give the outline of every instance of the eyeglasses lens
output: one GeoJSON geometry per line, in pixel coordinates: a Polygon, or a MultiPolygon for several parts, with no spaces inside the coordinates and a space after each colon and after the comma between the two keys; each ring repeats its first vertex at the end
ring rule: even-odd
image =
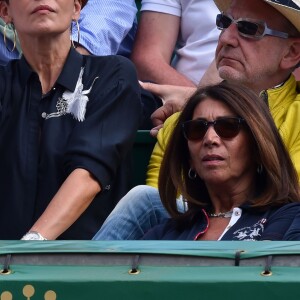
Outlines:
{"type": "MultiPolygon", "coordinates": [[[[259,30],[259,25],[253,22],[240,20],[241,21],[236,21],[238,31],[244,35],[246,35],[252,37],[257,35],[259,30]]],[[[227,16],[223,14],[218,14],[216,20],[216,24],[218,28],[222,30],[227,28],[231,25],[234,20],[227,16]]]]}
{"type": "Polygon", "coordinates": [[[229,27],[232,23],[232,20],[228,17],[222,14],[218,14],[216,18],[216,24],[219,29],[225,29],[229,27]]]}
{"type": "Polygon", "coordinates": [[[239,119],[229,118],[227,119],[220,119],[215,121],[214,128],[216,132],[220,137],[225,138],[232,138],[236,136],[239,133],[240,129],[240,124],[239,119]]]}
{"type": "Polygon", "coordinates": [[[206,131],[207,131],[208,127],[207,123],[205,121],[197,120],[198,121],[193,121],[185,123],[184,126],[184,131],[185,135],[188,140],[202,140],[205,135],[206,131]]]}
{"type": "Polygon", "coordinates": [[[194,120],[183,123],[183,130],[185,137],[189,140],[202,140],[204,137],[208,129],[211,124],[213,126],[215,131],[218,135],[220,137],[225,139],[229,139],[233,138],[238,135],[240,130],[240,126],[241,118],[226,118],[220,119],[210,122],[202,120],[194,120]]]}
{"type": "Polygon", "coordinates": [[[239,21],[238,20],[237,25],[239,32],[240,32],[246,35],[255,36],[257,32],[258,28],[258,25],[254,23],[247,21],[239,21]]]}

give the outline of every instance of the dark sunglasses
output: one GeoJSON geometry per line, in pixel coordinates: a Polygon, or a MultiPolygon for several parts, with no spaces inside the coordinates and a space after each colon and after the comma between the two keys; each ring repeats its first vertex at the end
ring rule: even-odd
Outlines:
{"type": "Polygon", "coordinates": [[[240,131],[241,125],[244,121],[244,119],[237,117],[223,117],[213,121],[207,121],[202,119],[198,119],[186,121],[182,123],[182,128],[184,136],[187,140],[195,141],[196,140],[202,140],[204,137],[209,127],[213,126],[215,131],[220,138],[227,139],[231,139],[237,136],[240,131]]]}
{"type": "Polygon", "coordinates": [[[274,36],[282,38],[287,38],[290,36],[286,33],[278,31],[268,28],[266,22],[258,20],[255,20],[247,18],[240,18],[236,20],[229,15],[226,15],[223,13],[217,15],[216,20],[216,25],[219,30],[223,30],[229,27],[232,23],[236,24],[239,34],[244,37],[249,38],[256,39],[260,39],[266,35],[274,36]]]}

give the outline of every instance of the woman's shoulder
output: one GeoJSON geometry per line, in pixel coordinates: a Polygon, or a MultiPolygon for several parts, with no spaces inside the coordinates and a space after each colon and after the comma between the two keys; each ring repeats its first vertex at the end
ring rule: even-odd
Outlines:
{"type": "Polygon", "coordinates": [[[96,73],[100,74],[102,78],[106,77],[111,78],[127,80],[133,80],[137,81],[137,75],[136,70],[134,65],[128,58],[118,55],[98,56],[94,56],[90,55],[85,57],[85,67],[88,73],[96,73]]]}
{"type": "Polygon", "coordinates": [[[300,212],[300,202],[291,202],[293,203],[288,203],[281,205],[277,206],[273,206],[262,209],[253,208],[247,205],[246,206],[242,206],[243,212],[244,213],[245,212],[248,218],[260,216],[269,218],[279,216],[283,216],[287,214],[291,216],[300,212]]]}
{"type": "Polygon", "coordinates": [[[275,208],[271,211],[275,214],[275,213],[278,214],[286,213],[295,214],[300,213],[300,202],[292,202],[294,203],[289,203],[284,205],[277,208],[275,208]]]}
{"type": "Polygon", "coordinates": [[[253,208],[251,209],[247,209],[246,212],[248,212],[244,215],[248,217],[245,219],[252,219],[261,218],[266,219],[270,222],[279,219],[286,218],[290,219],[289,218],[293,219],[296,215],[300,213],[300,202],[294,202],[292,203],[288,203],[283,205],[271,207],[261,210],[257,210],[253,208]]]}
{"type": "Polygon", "coordinates": [[[5,74],[5,72],[10,72],[10,71],[15,69],[20,63],[21,60],[19,59],[12,59],[14,60],[10,60],[6,65],[0,65],[0,70],[1,74],[6,75],[5,74]],[[4,71],[4,74],[3,73],[4,71]]]}
{"type": "Polygon", "coordinates": [[[129,59],[123,56],[119,55],[96,56],[92,55],[87,55],[86,57],[86,61],[96,65],[98,64],[102,66],[103,67],[104,66],[115,67],[113,66],[127,67],[129,68],[134,67],[134,66],[133,62],[129,59]]]}
{"type": "Polygon", "coordinates": [[[20,76],[20,75],[22,72],[20,68],[20,59],[16,59],[9,61],[7,65],[1,65],[0,68],[0,87],[7,88],[13,85],[14,86],[16,85],[18,81],[16,83],[16,77],[20,76]]]}

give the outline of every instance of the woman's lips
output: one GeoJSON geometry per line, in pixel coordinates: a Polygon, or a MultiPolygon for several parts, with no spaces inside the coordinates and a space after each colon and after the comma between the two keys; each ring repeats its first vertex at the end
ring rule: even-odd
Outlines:
{"type": "Polygon", "coordinates": [[[37,7],[32,11],[32,14],[40,11],[45,11],[54,12],[54,9],[47,5],[41,5],[37,7]]]}
{"type": "Polygon", "coordinates": [[[209,166],[217,165],[224,161],[224,158],[218,155],[207,155],[203,157],[202,161],[204,165],[209,166]]]}
{"type": "Polygon", "coordinates": [[[216,160],[221,161],[219,160],[223,161],[224,159],[224,158],[218,155],[208,155],[204,156],[202,160],[205,161],[212,161],[216,160]]]}

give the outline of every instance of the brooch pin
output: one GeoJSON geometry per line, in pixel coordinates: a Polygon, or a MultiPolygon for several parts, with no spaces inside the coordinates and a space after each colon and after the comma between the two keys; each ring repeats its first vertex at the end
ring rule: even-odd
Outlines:
{"type": "Polygon", "coordinates": [[[90,93],[95,82],[99,77],[96,77],[93,81],[91,87],[87,90],[83,90],[82,78],[84,71],[84,67],[82,67],[80,71],[79,75],[74,92],[66,91],[63,94],[59,99],[56,105],[57,112],[48,114],[43,113],[42,116],[46,119],[57,117],[67,114],[71,114],[75,119],[81,122],[85,120],[85,116],[87,103],[89,99],[87,95],[90,93]]]}
{"type": "Polygon", "coordinates": [[[66,112],[72,114],[74,118],[78,120],[79,121],[84,121],[85,117],[86,109],[87,102],[89,101],[88,95],[91,91],[95,81],[99,78],[97,77],[95,78],[91,86],[88,90],[83,90],[82,78],[84,70],[84,68],[81,68],[81,69],[78,80],[76,84],[75,90],[74,92],[66,91],[63,93],[62,98],[67,103],[66,112]]]}

